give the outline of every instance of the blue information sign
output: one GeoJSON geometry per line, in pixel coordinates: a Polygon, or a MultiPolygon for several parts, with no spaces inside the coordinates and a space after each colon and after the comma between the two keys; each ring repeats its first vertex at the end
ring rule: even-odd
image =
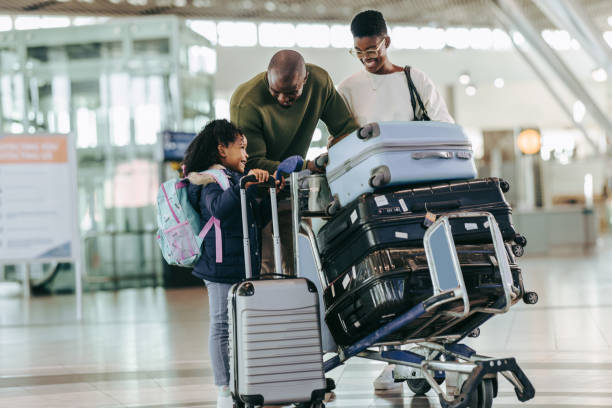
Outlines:
{"type": "Polygon", "coordinates": [[[185,132],[163,131],[163,145],[164,161],[182,161],[187,148],[195,136],[195,133],[185,132]]]}

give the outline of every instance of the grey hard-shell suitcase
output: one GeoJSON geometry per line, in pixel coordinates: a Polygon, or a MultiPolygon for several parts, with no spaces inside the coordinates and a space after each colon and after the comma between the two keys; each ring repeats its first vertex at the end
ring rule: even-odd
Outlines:
{"type": "Polygon", "coordinates": [[[417,121],[407,122],[375,122],[364,126],[341,140],[329,148],[329,162],[326,169],[327,178],[332,195],[338,200],[341,206],[346,206],[363,193],[371,193],[380,188],[402,185],[411,185],[442,180],[472,179],[476,177],[476,173],[471,142],[460,126],[450,123],[417,121]]]}
{"type": "MultiPolygon", "coordinates": [[[[280,279],[252,279],[244,184],[249,180],[245,176],[241,182],[241,200],[245,258],[246,280],[235,284],[231,289],[228,296],[230,339],[230,386],[236,407],[270,404],[310,403],[314,406],[323,406],[326,384],[323,367],[319,312],[319,298],[315,285],[306,279],[287,277],[280,279]]],[[[279,275],[280,264],[280,243],[278,229],[278,214],[276,206],[276,192],[272,181],[270,185],[272,212],[275,271],[279,275]]]]}

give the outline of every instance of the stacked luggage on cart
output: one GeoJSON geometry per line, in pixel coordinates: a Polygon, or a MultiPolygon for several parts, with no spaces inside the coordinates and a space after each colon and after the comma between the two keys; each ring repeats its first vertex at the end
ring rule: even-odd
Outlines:
{"type": "MultiPolygon", "coordinates": [[[[438,215],[453,213],[490,213],[497,223],[505,244],[507,260],[512,274],[512,303],[516,303],[524,294],[520,269],[514,258],[523,254],[526,239],[516,232],[511,219],[511,209],[503,194],[509,190],[509,183],[497,178],[475,179],[476,175],[471,144],[459,125],[435,122],[389,122],[368,125],[343,139],[329,149],[327,178],[334,201],[328,210],[333,217],[317,233],[317,242],[327,286],[324,290],[325,320],[338,346],[349,346],[433,295],[432,282],[423,242],[425,232],[438,215]]],[[[486,311],[503,306],[504,289],[487,216],[476,216],[472,218],[450,218],[450,224],[464,281],[469,295],[470,309],[476,311],[460,317],[451,311],[461,307],[457,302],[451,302],[390,334],[382,343],[404,343],[426,339],[452,343],[472,333],[492,315],[486,311]]]]}

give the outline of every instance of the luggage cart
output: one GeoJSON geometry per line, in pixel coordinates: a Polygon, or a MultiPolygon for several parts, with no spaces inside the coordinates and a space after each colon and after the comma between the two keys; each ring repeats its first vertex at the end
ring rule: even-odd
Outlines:
{"type": "MultiPolygon", "coordinates": [[[[494,217],[487,212],[461,212],[441,215],[426,231],[423,242],[427,257],[433,288],[433,295],[353,344],[337,348],[336,355],[324,361],[324,371],[328,372],[355,356],[410,367],[410,379],[406,380],[410,389],[418,395],[426,394],[432,387],[439,396],[441,406],[445,408],[490,407],[497,394],[499,373],[513,385],[518,400],[522,402],[533,398],[536,391],[514,358],[495,358],[479,355],[471,348],[458,342],[467,336],[475,334],[479,326],[495,314],[505,313],[523,295],[522,289],[514,286],[503,239],[494,217]],[[453,238],[449,220],[453,218],[465,218],[486,217],[494,246],[503,288],[503,295],[491,306],[470,308],[470,295],[464,282],[453,238]],[[430,312],[452,316],[458,321],[479,312],[486,317],[477,321],[460,335],[425,338],[411,338],[397,344],[415,346],[409,350],[385,350],[382,346],[390,344],[382,341],[390,334],[430,312]],[[462,307],[444,308],[451,303],[462,307]],[[445,390],[440,386],[445,380],[447,385],[445,390]]],[[[313,247],[318,277],[323,287],[328,283],[322,269],[312,227],[301,218],[314,217],[323,217],[327,214],[300,211],[298,174],[292,172],[290,182],[293,216],[293,232],[296,273],[300,266],[298,235],[301,227],[306,231],[313,247]]],[[[523,297],[526,303],[535,303],[537,296],[533,291],[523,297]]]]}

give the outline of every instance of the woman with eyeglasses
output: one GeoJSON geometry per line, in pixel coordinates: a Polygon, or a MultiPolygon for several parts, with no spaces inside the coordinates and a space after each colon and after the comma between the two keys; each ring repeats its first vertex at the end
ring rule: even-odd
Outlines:
{"type": "Polygon", "coordinates": [[[338,87],[338,91],[343,97],[360,126],[370,122],[400,120],[398,121],[429,120],[455,123],[448,112],[445,102],[433,83],[422,71],[411,67],[404,67],[393,64],[386,53],[391,42],[384,17],[378,10],[368,10],[356,14],[351,23],[351,31],[354,38],[354,48],[349,51],[359,59],[365,69],[354,74],[343,81],[338,87]],[[414,109],[411,100],[407,74],[404,69],[407,69],[416,90],[422,101],[426,112],[422,112],[417,103],[414,109]]]}
{"type": "MultiPolygon", "coordinates": [[[[422,71],[412,68],[395,65],[388,59],[387,50],[391,42],[383,15],[375,10],[367,10],[356,15],[351,22],[351,31],[354,38],[354,48],[349,51],[360,60],[365,69],[350,76],[338,86],[338,90],[345,100],[353,116],[360,126],[376,121],[398,121],[429,120],[455,123],[448,112],[445,102],[433,83],[422,71]],[[425,111],[419,107],[416,95],[412,101],[408,81],[409,76],[421,100],[425,111]]],[[[403,380],[408,374],[405,366],[387,365],[374,382],[374,389],[385,390],[400,386],[394,379],[403,380]]]]}

